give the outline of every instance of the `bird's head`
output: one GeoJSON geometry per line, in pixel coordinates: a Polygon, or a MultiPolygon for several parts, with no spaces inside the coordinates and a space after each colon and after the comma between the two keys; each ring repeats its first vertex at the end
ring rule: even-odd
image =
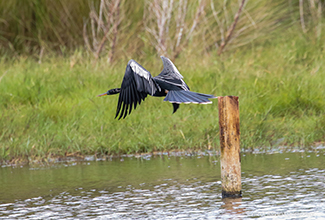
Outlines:
{"type": "Polygon", "coordinates": [[[116,89],[111,89],[104,93],[97,95],[98,97],[108,95],[112,95],[120,93],[120,88],[114,88],[116,89]]]}

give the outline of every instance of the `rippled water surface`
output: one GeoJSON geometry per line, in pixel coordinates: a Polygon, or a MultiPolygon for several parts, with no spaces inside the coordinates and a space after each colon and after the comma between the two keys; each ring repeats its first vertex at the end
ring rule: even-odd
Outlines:
{"type": "Polygon", "coordinates": [[[49,167],[6,167],[0,168],[0,219],[14,218],[27,219],[88,219],[148,218],[153,219],[175,218],[182,219],[213,219],[254,218],[277,219],[325,218],[325,154],[318,152],[308,153],[252,154],[242,154],[242,187],[243,197],[239,199],[221,199],[220,165],[218,156],[187,156],[173,157],[163,156],[151,157],[114,159],[110,161],[64,163],[49,167]]]}

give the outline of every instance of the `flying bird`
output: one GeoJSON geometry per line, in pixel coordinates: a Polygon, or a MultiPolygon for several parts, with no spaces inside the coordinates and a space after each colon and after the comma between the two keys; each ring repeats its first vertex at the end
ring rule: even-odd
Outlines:
{"type": "Polygon", "coordinates": [[[97,96],[99,96],[119,94],[119,96],[115,118],[121,119],[123,116],[123,120],[132,110],[132,108],[136,109],[137,105],[144,101],[148,94],[149,95],[159,97],[166,96],[164,101],[169,101],[173,106],[173,113],[175,113],[181,103],[209,104],[213,102],[208,99],[216,98],[215,96],[207,94],[198,93],[190,91],[188,85],[184,82],[183,77],[171,60],[166,57],[162,56],[161,57],[163,64],[163,70],[158,76],[154,77],[142,66],[132,59],[128,62],[123,80],[120,88],[111,89],[104,93],[97,96]]]}

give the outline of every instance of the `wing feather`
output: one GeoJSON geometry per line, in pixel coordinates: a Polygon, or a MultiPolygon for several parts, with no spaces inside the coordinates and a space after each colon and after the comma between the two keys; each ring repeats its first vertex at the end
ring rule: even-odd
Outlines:
{"type": "MultiPolygon", "coordinates": [[[[134,109],[136,109],[137,105],[137,103],[139,102],[135,101],[140,99],[138,93],[139,92],[134,92],[133,94],[135,98],[134,99],[134,109]]],[[[133,80],[131,86],[132,84],[132,90],[135,91],[136,91],[136,88],[135,83],[133,80]]]]}
{"type": "Polygon", "coordinates": [[[116,113],[115,119],[117,117],[120,111],[122,103],[122,95],[121,94],[123,93],[120,93],[119,97],[118,102],[116,113]]]}
{"type": "Polygon", "coordinates": [[[171,60],[169,58],[162,56],[161,57],[162,61],[164,66],[162,72],[157,76],[153,79],[156,79],[160,81],[162,81],[170,85],[172,85],[180,88],[183,90],[189,90],[189,88],[185,82],[184,83],[183,77],[178,70],[171,60]]]}
{"type": "Polygon", "coordinates": [[[149,71],[148,71],[135,61],[131,59],[128,63],[126,68],[124,77],[121,85],[121,89],[118,102],[116,115],[115,119],[119,115],[119,119],[124,118],[132,112],[132,107],[133,103],[136,110],[137,104],[141,105],[141,101],[144,101],[148,94],[153,96],[157,90],[162,90],[159,86],[154,80],[149,71]]]}
{"type": "MultiPolygon", "coordinates": [[[[123,115],[125,107],[125,101],[123,101],[124,102],[120,102],[123,103],[122,109],[120,115],[121,116],[117,119],[121,119],[121,118],[123,115]]],[[[122,96],[121,100],[123,100],[124,99],[125,100],[125,95],[125,91],[122,91],[120,94],[120,96],[122,96]]],[[[119,112],[117,112],[116,117],[117,117],[119,112]]]]}
{"type": "Polygon", "coordinates": [[[128,93],[129,88],[127,88],[125,92],[126,101],[125,102],[126,106],[124,114],[123,119],[125,118],[128,112],[129,103],[130,101],[130,97],[128,93]]]}
{"type": "Polygon", "coordinates": [[[134,94],[132,90],[132,83],[129,89],[130,102],[129,105],[130,105],[129,108],[129,114],[131,114],[133,103],[135,99],[134,94]]]}
{"type": "Polygon", "coordinates": [[[179,79],[183,79],[183,77],[178,70],[171,60],[169,58],[162,56],[161,57],[163,64],[164,67],[162,72],[160,74],[168,75],[173,77],[174,78],[179,79]]]}

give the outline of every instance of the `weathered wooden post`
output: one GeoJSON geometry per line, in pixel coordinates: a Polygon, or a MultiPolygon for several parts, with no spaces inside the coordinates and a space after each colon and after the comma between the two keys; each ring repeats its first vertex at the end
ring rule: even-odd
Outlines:
{"type": "Polygon", "coordinates": [[[221,165],[222,198],[233,197],[241,197],[241,168],[240,145],[240,138],[239,115],[239,106],[238,97],[234,96],[226,96],[224,97],[218,97],[219,120],[220,134],[220,139],[221,157],[220,161],[221,165]]]}

